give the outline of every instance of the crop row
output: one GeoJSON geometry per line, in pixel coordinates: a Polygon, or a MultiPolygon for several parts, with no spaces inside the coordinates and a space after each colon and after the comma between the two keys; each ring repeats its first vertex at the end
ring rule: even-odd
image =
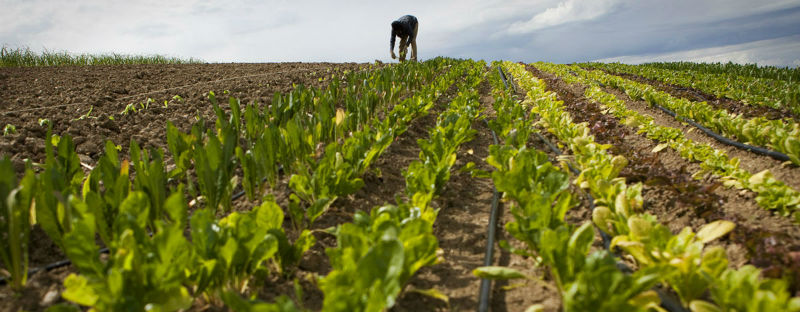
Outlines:
{"type": "MultiPolygon", "coordinates": [[[[592,302],[584,297],[571,298],[564,294],[565,310],[578,310],[584,308],[593,310],[634,311],[656,309],[651,305],[659,299],[646,289],[660,282],[676,292],[683,304],[695,311],[762,311],[771,310],[800,311],[800,299],[790,299],[785,281],[759,278],[760,270],[748,265],[737,270],[729,268],[725,250],[719,246],[706,248],[706,244],[728,233],[735,225],[729,221],[717,221],[707,224],[695,234],[688,226],[675,235],[654,216],[643,211],[642,184],[627,185],[624,178],[616,177],[628,161],[623,157],[610,155],[606,151],[610,146],[597,144],[585,123],[575,124],[554,93],[547,92],[544,82],[533,77],[522,65],[507,62],[503,65],[510,70],[527,94],[524,103],[532,106],[532,111],[541,117],[540,124],[571,149],[573,155],[567,159],[581,171],[574,183],[593,194],[597,206],[593,212],[593,222],[601,230],[612,235],[611,248],[618,247],[634,258],[639,269],[627,278],[632,278],[624,288],[608,293],[602,293],[607,288],[612,288],[627,280],[622,274],[606,276],[597,280],[579,280],[568,288],[562,287],[562,293],[586,291],[589,297],[601,292],[603,296],[592,302]],[[570,306],[574,303],[590,302],[593,306],[570,306]]],[[[568,256],[585,255],[594,236],[585,223],[570,236],[570,232],[561,233],[560,243],[550,246],[550,242],[560,237],[552,234],[539,239],[537,254],[543,260],[553,253],[568,256]]],[[[584,276],[597,277],[615,272],[614,261],[591,256],[585,259],[597,259],[591,266],[573,267],[581,258],[565,259],[551,264],[568,275],[583,271],[584,276]]],[[[538,212],[533,215],[551,216],[550,219],[534,218],[540,224],[556,224],[562,228],[563,213],[570,205],[554,197],[543,203],[539,211],[551,209],[556,212],[538,212]]],[[[521,193],[525,196],[542,191],[521,193]]],[[[551,178],[544,181],[558,181],[551,178]]]]}
{"type": "Polygon", "coordinates": [[[630,65],[615,63],[608,64],[590,63],[586,65],[594,68],[607,70],[614,73],[625,73],[632,74],[666,83],[697,89],[716,96],[739,100],[748,105],[765,106],[780,110],[787,109],[796,115],[800,115],[800,83],[796,81],[790,81],[762,78],[725,72],[709,73],[689,69],[683,70],[673,70],[663,69],[649,65],[630,65]]]}
{"type": "Polygon", "coordinates": [[[175,167],[167,171],[162,150],[143,150],[132,140],[129,159],[120,159],[115,144],[107,141],[105,152],[89,175],[85,178],[70,136],[48,135],[45,141],[47,158],[36,175],[30,162],[22,180],[17,182],[8,158],[0,161],[4,177],[0,191],[3,201],[0,228],[3,238],[0,251],[15,290],[24,287],[26,280],[29,231],[32,224],[38,224],[69,258],[81,274],[71,274],[65,281],[64,299],[100,310],[135,309],[176,310],[186,308],[196,298],[238,305],[244,302],[238,296],[249,291],[267,276],[274,274],[289,276],[304,252],[314,244],[314,237],[307,229],[318,215],[338,196],[354,192],[363,184],[358,177],[419,112],[419,108],[445,90],[453,78],[434,78],[454,61],[437,58],[426,63],[395,66],[369,72],[352,73],[344,78],[344,88],[335,79],[326,90],[298,88],[286,95],[276,95],[271,104],[260,111],[255,103],[241,110],[237,99],[229,99],[230,114],[220,108],[213,93],[209,97],[217,115],[213,129],[205,129],[206,122],[200,118],[186,134],[168,124],[166,137],[175,167]],[[268,185],[274,185],[277,173],[291,173],[290,185],[294,192],[287,211],[300,234],[293,243],[283,229],[284,212],[268,195],[252,211],[231,213],[218,219],[220,207],[226,214],[230,209],[232,191],[238,179],[233,173],[238,166],[244,171],[243,185],[249,196],[259,199],[268,185]],[[106,261],[98,258],[100,246],[95,243],[96,234],[111,253],[106,261]],[[202,204],[189,215],[187,196],[202,204]],[[421,87],[427,91],[400,101],[400,94],[413,92],[421,87]],[[386,117],[382,120],[374,118],[379,111],[386,117]],[[190,233],[191,241],[183,234],[190,233]]]}
{"type": "MultiPolygon", "coordinates": [[[[435,126],[429,130],[429,138],[417,140],[420,147],[419,160],[412,162],[404,173],[406,181],[405,200],[401,200],[396,204],[373,208],[370,212],[357,211],[353,222],[340,225],[334,231],[337,237],[337,246],[326,250],[333,270],[319,282],[324,295],[323,311],[381,311],[392,307],[397,297],[412,276],[422,267],[432,265],[439,261],[438,242],[433,233],[433,225],[439,212],[429,204],[440,193],[450,177],[450,171],[456,160],[456,153],[460,144],[472,140],[476,132],[471,126],[472,121],[480,118],[478,95],[473,89],[482,81],[485,66],[483,62],[465,61],[451,71],[465,74],[464,81],[459,83],[458,94],[438,117],[435,126]]],[[[434,103],[428,102],[428,109],[434,103]]],[[[437,293],[434,289],[427,293],[437,293]]]]}
{"type": "Polygon", "coordinates": [[[696,172],[694,176],[701,176],[709,172],[718,176],[726,186],[749,189],[757,194],[756,200],[759,205],[767,209],[774,209],[785,215],[794,214],[796,220],[800,221],[800,214],[796,213],[800,206],[800,194],[783,182],[774,178],[769,170],[753,174],[739,167],[738,158],[730,159],[726,153],[707,144],[695,142],[687,138],[681,130],[656,124],[651,116],[643,115],[627,108],[625,102],[602,90],[596,81],[580,74],[581,69],[577,69],[564,65],[541,63],[532,64],[540,70],[554,74],[571,84],[588,86],[585,92],[585,97],[598,103],[606,109],[613,115],[628,125],[637,128],[640,133],[645,133],[647,137],[661,142],[663,147],[669,147],[680,153],[682,157],[690,161],[700,161],[702,170],[696,172]]]}
{"type": "Polygon", "coordinates": [[[621,90],[636,100],[645,100],[649,103],[659,105],[674,111],[677,115],[697,122],[702,125],[729,137],[734,138],[744,143],[770,148],[787,155],[794,165],[800,165],[800,125],[790,120],[769,120],[764,117],[758,117],[747,119],[739,115],[732,115],[722,109],[716,109],[705,102],[696,102],[681,98],[676,98],[666,92],[655,90],[652,86],[628,80],[617,76],[606,74],[598,70],[587,71],[573,65],[569,68],[583,77],[621,90]]]}
{"type": "Polygon", "coordinates": [[[756,64],[738,64],[730,62],[726,63],[705,63],[683,62],[661,62],[642,64],[648,67],[680,71],[691,71],[709,74],[723,74],[779,80],[790,82],[796,82],[800,81],[800,69],[796,68],[769,66],[760,66],[756,64]]]}
{"type": "MultiPolygon", "coordinates": [[[[613,256],[606,251],[590,252],[594,237],[592,223],[588,221],[578,226],[566,222],[565,217],[569,210],[576,207],[578,202],[569,190],[569,175],[561,168],[550,163],[546,154],[526,146],[530,135],[535,131],[535,120],[530,113],[538,105],[529,99],[518,104],[502,87],[496,78],[494,85],[495,103],[498,119],[491,125],[505,144],[491,146],[487,162],[496,169],[491,175],[497,189],[502,192],[514,220],[506,224],[506,230],[515,238],[526,244],[526,249],[511,249],[515,253],[529,256],[537,266],[545,267],[556,282],[565,311],[619,311],[644,310],[650,307],[658,307],[658,295],[649,290],[656,282],[652,274],[639,272],[629,276],[620,271],[613,256]]],[[[481,267],[474,272],[478,276],[497,279],[522,278],[534,279],[511,269],[500,267],[481,267]]],[[[511,69],[518,79],[528,79],[511,69]]],[[[542,308],[532,307],[528,310],[534,310],[542,308]]],[[[512,63],[504,63],[507,68],[512,63]]]]}

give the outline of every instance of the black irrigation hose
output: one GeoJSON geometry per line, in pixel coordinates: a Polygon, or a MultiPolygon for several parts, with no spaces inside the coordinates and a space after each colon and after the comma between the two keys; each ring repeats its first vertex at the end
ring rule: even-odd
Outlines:
{"type": "MultiPolygon", "coordinates": [[[[709,129],[697,123],[691,119],[679,116],[674,112],[662,106],[655,103],[649,103],[667,114],[680,121],[686,122],[702,131],[707,135],[722,143],[762,155],[768,156],[781,161],[790,161],[790,158],[785,154],[775,151],[759,147],[746,144],[724,137],[709,129]]],[[[604,88],[607,86],[599,81],[594,81],[600,86],[604,88]]],[[[578,76],[577,73],[570,71],[574,76],[578,76]]]]}
{"type": "MultiPolygon", "coordinates": [[[[490,217],[488,226],[487,245],[484,261],[484,266],[491,266],[493,261],[493,252],[496,228],[499,199],[499,193],[493,184],[493,194],[490,217]]],[[[481,281],[479,297],[479,303],[478,312],[488,312],[489,298],[491,286],[491,280],[487,279],[482,279],[481,281]]],[[[499,144],[496,134],[489,126],[488,121],[484,120],[486,125],[490,130],[492,134],[495,146],[499,144]]]]}
{"type": "MultiPolygon", "coordinates": [[[[660,289],[655,289],[661,301],[661,306],[668,311],[675,312],[690,312],[683,307],[675,296],[660,289]]],[[[600,234],[603,241],[604,249],[613,253],[610,249],[611,236],[607,233],[595,225],[595,227],[600,234]]],[[[561,152],[552,143],[539,133],[535,134],[548,145],[554,153],[561,156],[561,152]]],[[[623,272],[628,274],[633,273],[633,270],[621,261],[617,261],[617,267],[623,272]]],[[[591,194],[587,193],[587,199],[590,205],[590,210],[594,212],[594,200],[591,194]]],[[[570,170],[576,174],[580,172],[572,166],[568,164],[570,170]]]]}
{"type": "MultiPolygon", "coordinates": [[[[44,266],[35,268],[29,269],[27,274],[28,278],[38,272],[43,271],[49,271],[58,268],[67,266],[71,264],[71,262],[69,259],[65,259],[59,261],[48,264],[44,266]]],[[[109,248],[105,247],[99,250],[99,254],[109,253],[109,248]]],[[[8,280],[4,277],[0,277],[0,285],[6,284],[8,280]]]]}
{"type": "MultiPolygon", "coordinates": [[[[655,291],[658,295],[661,301],[661,306],[668,311],[673,312],[689,312],[673,294],[664,291],[660,289],[656,288],[655,291]]],[[[610,249],[611,236],[607,233],[595,225],[594,227],[598,230],[603,241],[604,249],[613,253],[610,249]]],[[[562,154],[560,150],[546,138],[537,132],[535,133],[557,156],[562,154]]],[[[634,271],[622,261],[617,261],[617,267],[623,272],[629,274],[634,271]]],[[[595,208],[594,203],[594,198],[587,191],[587,199],[590,205],[590,208],[593,212],[595,208]]],[[[575,174],[579,174],[579,171],[571,165],[568,164],[569,169],[575,174]]],[[[504,76],[502,70],[498,67],[503,78],[504,76]]],[[[504,78],[504,83],[506,82],[504,78]]]]}
{"type": "MultiPolygon", "coordinates": [[[[490,217],[487,233],[487,244],[484,262],[484,266],[491,266],[493,262],[493,253],[497,219],[497,215],[499,200],[499,193],[493,184],[493,200],[492,198],[490,217]]],[[[478,312],[487,312],[489,308],[489,299],[491,287],[491,280],[482,278],[480,286],[478,312]]],[[[484,119],[486,125],[492,133],[494,145],[498,145],[499,141],[494,131],[489,127],[489,123],[484,119]]],[[[498,66],[500,77],[507,89],[508,87],[508,83],[504,74],[500,67],[498,66]]]]}
{"type": "Polygon", "coordinates": [[[669,115],[677,119],[688,123],[704,132],[705,134],[710,136],[722,143],[762,155],[768,156],[781,161],[789,161],[790,159],[786,154],[759,147],[746,144],[726,138],[703,126],[690,119],[678,115],[674,112],[666,108],[654,103],[649,103],[658,108],[669,115]]]}
{"type": "MultiPolygon", "coordinates": [[[[536,132],[537,137],[541,140],[558,156],[562,155],[561,151],[553,144],[546,138],[540,134],[541,133],[536,132]]],[[[598,230],[601,236],[603,243],[604,249],[609,250],[612,237],[607,233],[600,229],[595,226],[598,230]]],[[[593,212],[595,208],[593,196],[587,192],[586,194],[590,209],[593,212]]],[[[571,172],[577,175],[581,172],[575,168],[570,164],[567,164],[571,172]]]]}

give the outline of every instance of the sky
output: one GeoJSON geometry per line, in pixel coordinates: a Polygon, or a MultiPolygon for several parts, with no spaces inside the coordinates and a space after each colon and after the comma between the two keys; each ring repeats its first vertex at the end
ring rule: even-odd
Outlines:
{"type": "Polygon", "coordinates": [[[441,56],[490,60],[543,61],[562,63],[589,61],[618,61],[632,63],[663,61],[731,62],[794,67],[800,66],[800,0],[538,0],[534,1],[450,0],[361,1],[281,0],[254,1],[246,0],[219,1],[119,0],[88,1],[38,0],[0,0],[0,44],[11,48],[28,47],[36,51],[68,51],[74,53],[157,54],[186,58],[193,57],[209,62],[357,62],[390,61],[389,42],[392,21],[405,14],[415,15],[419,21],[418,48],[420,60],[441,56]]]}

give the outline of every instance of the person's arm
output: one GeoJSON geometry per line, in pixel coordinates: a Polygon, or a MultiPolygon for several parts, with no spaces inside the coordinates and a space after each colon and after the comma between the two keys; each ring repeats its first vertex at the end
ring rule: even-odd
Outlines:
{"type": "Polygon", "coordinates": [[[396,33],[394,29],[393,29],[391,33],[390,44],[390,51],[392,59],[395,59],[396,57],[395,52],[394,54],[394,49],[396,33]]]}

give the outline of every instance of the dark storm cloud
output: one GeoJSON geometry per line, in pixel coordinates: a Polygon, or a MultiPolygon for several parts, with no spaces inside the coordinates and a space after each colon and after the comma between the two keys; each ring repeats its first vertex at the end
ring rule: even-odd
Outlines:
{"type": "MultiPolygon", "coordinates": [[[[733,12],[721,16],[715,12],[713,6],[700,7],[701,11],[691,12],[691,3],[675,3],[678,7],[662,8],[652,3],[636,3],[621,5],[613,3],[607,14],[588,20],[580,20],[536,29],[524,34],[515,34],[503,31],[520,20],[494,21],[490,24],[472,27],[479,30],[472,37],[462,39],[460,44],[443,49],[441,54],[490,59],[508,59],[524,61],[540,61],[565,62],[587,61],[626,55],[643,55],[692,50],[739,44],[800,34],[800,4],[775,8],[753,13],[743,12],[733,12]],[[709,18],[702,18],[703,10],[708,10],[709,18]]],[[[782,65],[792,65],[791,55],[787,55],[787,63],[782,65]]],[[[795,51],[795,55],[800,55],[800,51],[795,51]]]]}
{"type": "MultiPolygon", "coordinates": [[[[608,23],[618,31],[599,34],[600,38],[583,37],[586,42],[608,52],[601,54],[590,55],[586,53],[577,55],[584,58],[600,58],[618,55],[660,53],[738,44],[756,41],[783,37],[800,34],[800,5],[792,8],[775,10],[756,14],[714,21],[706,21],[697,23],[677,24],[650,28],[647,21],[642,18],[634,19],[630,14],[620,13],[608,17],[608,21],[621,21],[608,23]],[[630,19],[636,23],[623,22],[630,19]]],[[[597,34],[589,30],[603,26],[607,21],[597,21],[580,26],[589,34],[597,34]]]]}

